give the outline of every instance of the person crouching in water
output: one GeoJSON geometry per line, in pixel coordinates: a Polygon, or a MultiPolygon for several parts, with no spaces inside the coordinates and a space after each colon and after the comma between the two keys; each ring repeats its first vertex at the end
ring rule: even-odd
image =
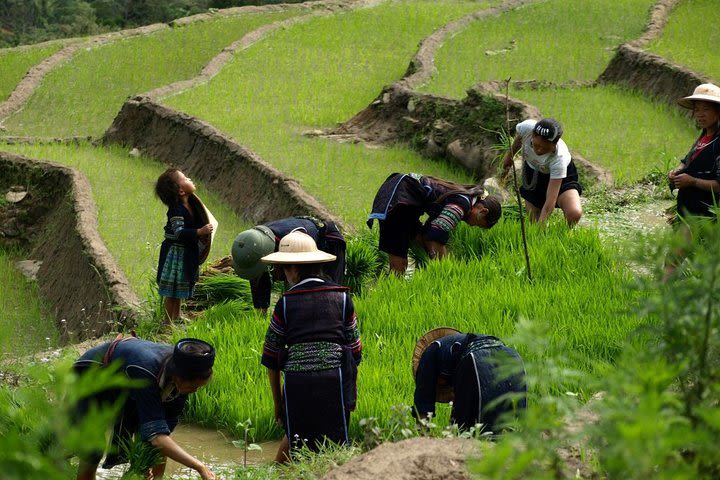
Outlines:
{"type": "Polygon", "coordinates": [[[499,198],[492,196],[484,197],[483,187],[476,185],[463,185],[430,176],[425,176],[413,173],[408,174],[392,173],[377,191],[367,223],[371,229],[373,220],[378,220],[380,227],[379,249],[389,255],[390,270],[398,276],[403,276],[408,266],[408,252],[412,242],[421,244],[431,258],[443,258],[447,253],[447,244],[451,233],[462,220],[472,226],[489,229],[498,221],[502,213],[499,198]],[[424,213],[429,216],[423,225],[419,219],[424,213]]]}
{"type": "MultiPolygon", "coordinates": [[[[277,251],[280,239],[293,231],[300,230],[312,237],[319,249],[336,256],[336,260],[322,264],[322,270],[333,282],[339,285],[343,283],[344,279],[346,252],[346,241],[335,223],[328,220],[320,220],[313,217],[301,216],[280,219],[256,226],[238,234],[234,241],[231,249],[234,271],[239,277],[249,280],[254,307],[264,313],[269,307],[273,279],[266,263],[260,261],[262,257],[277,251]]],[[[272,272],[277,276],[273,280],[285,280],[279,276],[283,273],[278,269],[272,272]]]]}
{"type": "Polygon", "coordinates": [[[340,444],[349,444],[348,431],[350,412],[355,409],[357,368],[361,360],[361,342],[352,300],[347,289],[323,278],[322,263],[334,261],[336,256],[318,250],[311,236],[296,230],[280,240],[278,251],[263,257],[263,261],[282,269],[287,280],[291,286],[277,302],[266,335],[261,362],[268,370],[274,405],[276,421],[284,427],[286,432],[275,460],[283,463],[290,459],[290,450],[304,445],[315,451],[325,440],[340,444]],[[280,371],[284,371],[284,384],[281,385],[280,371]]]}
{"type": "MultiPolygon", "coordinates": [[[[170,435],[178,423],[188,395],[197,391],[210,381],[215,358],[215,350],[211,345],[201,340],[190,338],[181,339],[174,346],[142,340],[132,337],[120,338],[90,349],[75,362],[74,369],[80,375],[92,374],[94,367],[103,368],[114,362],[119,362],[128,378],[142,381],[143,387],[123,390],[115,389],[104,391],[81,400],[77,408],[77,414],[81,416],[94,406],[111,406],[125,393],[127,397],[114,424],[111,445],[102,468],[109,468],[127,461],[120,447],[136,435],[159,450],[163,460],[147,472],[147,478],[162,478],[165,470],[165,459],[169,458],[198,472],[202,479],[215,479],[213,472],[203,463],[189,454],[171,439],[170,435]]],[[[93,458],[81,458],[76,480],[94,480],[103,452],[98,452],[93,458]]]]}
{"type": "Polygon", "coordinates": [[[413,372],[415,379],[414,412],[419,420],[435,414],[435,402],[446,403],[453,402],[450,421],[465,430],[481,423],[484,432],[501,433],[504,414],[520,409],[526,409],[526,388],[523,363],[518,353],[494,336],[460,332],[450,327],[442,327],[430,331],[418,340],[413,355],[413,372]],[[513,373],[508,376],[501,375],[508,367],[512,367],[513,373]],[[501,399],[505,394],[514,394],[515,398],[501,399]]]}
{"type": "Polygon", "coordinates": [[[504,160],[505,174],[511,168],[515,154],[522,148],[523,169],[520,193],[523,198],[531,220],[541,223],[545,222],[557,207],[563,211],[567,223],[572,226],[578,223],[582,215],[582,209],[580,199],[582,188],[578,180],[577,170],[567,146],[561,138],[563,130],[560,124],[554,119],[546,118],[539,121],[529,119],[516,125],[516,135],[510,149],[506,154],[504,160]]]}

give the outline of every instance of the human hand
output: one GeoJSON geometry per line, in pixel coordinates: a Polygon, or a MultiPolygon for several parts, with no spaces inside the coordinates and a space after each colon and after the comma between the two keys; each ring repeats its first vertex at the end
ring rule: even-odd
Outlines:
{"type": "Polygon", "coordinates": [[[205,465],[203,463],[199,469],[197,470],[203,480],[215,480],[216,478],[215,474],[205,465]]]}
{"type": "Polygon", "coordinates": [[[211,234],[213,230],[213,226],[211,224],[207,224],[197,230],[197,234],[200,236],[206,235],[210,235],[211,234]]]}
{"type": "Polygon", "coordinates": [[[505,156],[503,160],[503,166],[505,171],[509,170],[511,167],[513,163],[513,156],[510,151],[508,151],[505,156]]]}
{"type": "Polygon", "coordinates": [[[696,186],[697,179],[694,177],[685,173],[680,173],[672,176],[670,179],[673,185],[677,188],[687,188],[692,186],[696,186]]]}

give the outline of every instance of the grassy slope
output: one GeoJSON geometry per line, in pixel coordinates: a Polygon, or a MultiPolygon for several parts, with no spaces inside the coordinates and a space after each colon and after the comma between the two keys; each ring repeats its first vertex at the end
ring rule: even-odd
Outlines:
{"type": "Polygon", "coordinates": [[[560,82],[571,80],[594,80],[599,76],[613,55],[612,47],[639,36],[648,18],[648,9],[656,0],[584,0],[580,2],[572,0],[554,0],[529,5],[501,16],[474,23],[445,43],[439,51],[435,61],[437,72],[422,90],[431,93],[461,98],[469,87],[480,81],[505,79],[510,77],[514,80],[538,80],[560,82]],[[515,41],[515,48],[505,53],[487,56],[486,51],[497,52],[509,46],[511,41],[515,41]]]}
{"type": "Polygon", "coordinates": [[[44,136],[101,135],[110,124],[127,97],[176,81],[191,78],[198,74],[208,61],[224,48],[247,33],[265,24],[294,15],[295,11],[278,13],[252,14],[194,23],[144,36],[130,38],[79,52],[70,62],[52,71],[22,110],[5,122],[9,134],[44,136]]]}
{"type": "MultiPolygon", "coordinates": [[[[130,157],[125,150],[118,147],[106,148],[95,148],[86,145],[76,146],[46,146],[0,145],[0,149],[38,159],[49,160],[76,168],[87,176],[93,189],[93,195],[98,207],[99,231],[108,248],[121,266],[132,286],[141,298],[157,293],[149,288],[154,280],[160,244],[163,238],[163,229],[166,219],[166,208],[154,195],[154,182],[166,166],[154,161],[130,157]]],[[[210,260],[229,254],[231,244],[237,233],[247,227],[246,223],[197,182],[198,194],[217,218],[219,225],[213,248],[210,255],[210,260]]]]}
{"type": "Polygon", "coordinates": [[[56,346],[58,342],[58,334],[52,322],[52,318],[43,308],[36,283],[29,282],[13,265],[15,261],[24,259],[15,252],[0,249],[0,310],[0,351],[2,356],[1,360],[31,353],[56,346]]]}
{"type": "Polygon", "coordinates": [[[566,127],[564,138],[571,150],[577,151],[594,163],[613,172],[616,183],[621,184],[637,181],[652,172],[666,172],[675,167],[692,143],[697,133],[689,119],[679,109],[651,101],[636,93],[610,86],[589,88],[537,90],[523,90],[511,94],[540,107],[542,114],[560,119],[566,127]]]}
{"type": "MultiPolygon", "coordinates": [[[[720,83],[720,57],[717,53],[717,46],[720,42],[720,31],[716,27],[720,22],[720,11],[716,0],[694,0],[681,2],[672,13],[660,37],[648,46],[648,50],[662,56],[675,63],[686,66],[695,71],[708,76],[720,83]]],[[[692,92],[678,92],[679,97],[692,92]]]]}
{"type": "MultiPolygon", "coordinates": [[[[534,277],[532,285],[526,281],[518,223],[504,222],[487,232],[462,227],[455,239],[455,252],[464,258],[430,264],[427,269],[418,270],[410,282],[386,278],[364,296],[355,300],[364,346],[363,362],[360,367],[358,409],[352,418],[355,430],[359,419],[370,416],[387,419],[392,405],[412,402],[413,384],[410,365],[415,340],[428,329],[443,325],[453,326],[462,330],[493,334],[505,338],[514,332],[516,319],[523,317],[549,323],[553,348],[563,342],[579,357],[578,369],[588,372],[611,362],[628,333],[642,321],[628,313],[636,296],[624,287],[626,277],[605,251],[595,231],[588,229],[569,230],[559,219],[546,229],[531,227],[529,231],[534,277]]],[[[214,381],[192,399],[188,417],[194,421],[224,425],[232,430],[237,422],[251,417],[260,440],[280,434],[273,421],[271,396],[265,372],[259,361],[267,320],[254,315],[240,314],[225,306],[216,308],[194,324],[184,333],[213,341],[218,350],[214,381]]],[[[569,383],[550,386],[555,392],[583,391],[582,383],[569,383]]]]}
{"type": "Polygon", "coordinates": [[[5,101],[30,68],[42,61],[59,50],[63,46],[59,42],[52,45],[23,50],[12,49],[0,50],[0,92],[0,101],[5,101]]]}
{"type": "Polygon", "coordinates": [[[206,120],[256,151],[271,164],[299,180],[305,189],[346,220],[356,225],[362,224],[377,187],[392,171],[417,171],[462,180],[468,179],[443,164],[431,164],[413,152],[400,148],[373,150],[357,145],[341,145],[332,141],[305,138],[300,135],[303,130],[315,127],[328,127],[345,120],[364,108],[380,91],[382,87],[401,77],[420,40],[441,25],[470,11],[479,10],[484,3],[470,2],[425,2],[395,2],[328,18],[321,18],[290,28],[242,52],[208,84],[165,100],[168,105],[206,120]]]}

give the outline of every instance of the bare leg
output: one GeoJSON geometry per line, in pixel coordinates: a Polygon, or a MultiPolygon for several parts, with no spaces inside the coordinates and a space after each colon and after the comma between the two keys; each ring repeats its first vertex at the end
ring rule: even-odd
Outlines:
{"type": "Polygon", "coordinates": [[[166,324],[172,324],[179,317],[180,313],[180,309],[181,303],[180,299],[176,298],[169,297],[165,297],[164,301],[165,319],[166,324]]]}
{"type": "Polygon", "coordinates": [[[532,222],[537,222],[538,219],[540,215],[541,209],[540,209],[536,207],[531,203],[527,201],[525,201],[525,207],[528,213],[529,220],[534,221],[532,222]]]}
{"type": "Polygon", "coordinates": [[[76,480],[96,480],[96,472],[99,464],[92,464],[84,462],[85,461],[80,460],[78,471],[76,478],[76,480]]]}
{"type": "Polygon", "coordinates": [[[397,276],[401,278],[403,277],[407,269],[408,265],[408,259],[390,254],[389,257],[389,262],[390,270],[397,276]]]}
{"type": "Polygon", "coordinates": [[[286,434],[282,439],[275,458],[275,462],[281,464],[290,462],[289,445],[289,440],[286,434]]]}
{"type": "Polygon", "coordinates": [[[570,189],[560,194],[557,201],[557,204],[561,209],[569,226],[573,226],[578,223],[583,214],[579,194],[576,189],[570,189]]]}

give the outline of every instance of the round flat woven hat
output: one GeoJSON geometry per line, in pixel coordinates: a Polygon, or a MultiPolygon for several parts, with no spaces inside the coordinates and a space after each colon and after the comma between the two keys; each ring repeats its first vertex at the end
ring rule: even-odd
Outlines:
{"type": "Polygon", "coordinates": [[[693,109],[694,105],[694,101],[705,101],[720,104],[720,87],[710,83],[705,83],[696,87],[692,95],[680,99],[676,102],[684,108],[693,109]]]}
{"type": "Polygon", "coordinates": [[[278,251],[262,257],[263,262],[275,264],[303,264],[322,263],[334,261],[336,256],[325,252],[318,249],[314,239],[306,233],[299,231],[293,231],[282,238],[279,243],[278,251]]]}
{"type": "MultiPolygon", "coordinates": [[[[417,342],[413,354],[412,362],[413,378],[415,378],[420,359],[428,346],[438,339],[446,336],[461,333],[459,330],[451,327],[440,327],[429,331],[422,336],[417,342]]],[[[438,385],[436,391],[436,402],[443,403],[448,403],[453,400],[454,394],[452,385],[438,385]]]]}

